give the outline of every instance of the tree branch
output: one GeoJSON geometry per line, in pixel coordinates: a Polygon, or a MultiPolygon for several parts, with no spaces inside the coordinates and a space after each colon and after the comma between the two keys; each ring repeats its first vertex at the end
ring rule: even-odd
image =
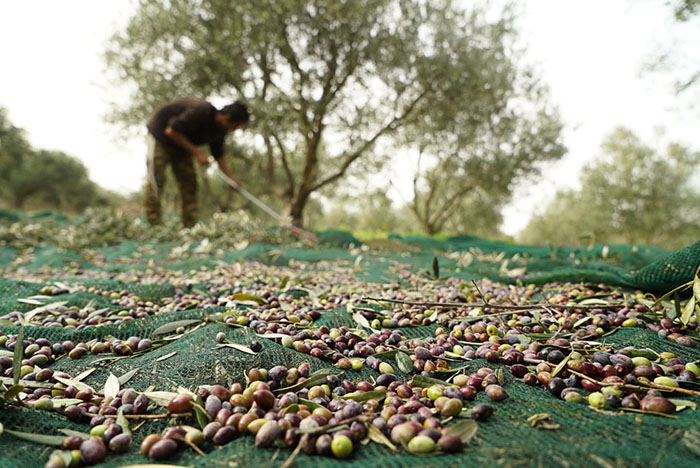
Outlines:
{"type": "Polygon", "coordinates": [[[355,151],[346,157],[342,164],[340,169],[334,174],[326,178],[310,188],[310,191],[315,191],[341,178],[345,173],[350,165],[361,156],[369,147],[375,143],[377,139],[386,133],[395,129],[396,125],[410,115],[412,111],[425,94],[421,93],[405,110],[402,115],[395,117],[386,125],[377,132],[374,136],[367,140],[355,151]]]}

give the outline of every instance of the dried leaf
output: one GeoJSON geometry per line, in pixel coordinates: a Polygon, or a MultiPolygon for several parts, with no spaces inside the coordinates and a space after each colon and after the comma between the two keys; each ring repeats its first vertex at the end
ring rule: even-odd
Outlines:
{"type": "Polygon", "coordinates": [[[148,391],[143,393],[146,397],[157,405],[163,407],[167,407],[170,402],[174,397],[178,395],[178,393],[162,391],[148,391]]]}
{"type": "Polygon", "coordinates": [[[64,305],[68,303],[67,301],[59,301],[57,302],[53,302],[34,309],[26,313],[25,313],[24,317],[26,321],[30,321],[36,315],[45,311],[48,311],[64,305]]]}
{"type": "Polygon", "coordinates": [[[18,302],[33,305],[38,305],[40,306],[45,304],[37,300],[29,298],[21,298],[16,300],[18,302]]]}
{"type": "Polygon", "coordinates": [[[467,420],[461,421],[447,429],[445,433],[457,435],[464,445],[470,442],[476,434],[478,429],[478,425],[476,421],[469,419],[471,420],[467,420]]]}
{"type": "Polygon", "coordinates": [[[79,382],[83,380],[97,369],[95,368],[91,368],[89,369],[88,369],[72,379],[78,381],[80,381],[79,382]]]}
{"type": "Polygon", "coordinates": [[[228,347],[228,348],[232,348],[237,350],[248,354],[255,355],[256,353],[249,348],[245,346],[239,344],[231,343],[222,343],[217,345],[217,348],[228,347]]]}
{"type": "Polygon", "coordinates": [[[124,385],[140,370],[139,368],[135,368],[119,377],[119,383],[120,385],[124,385]]]}
{"type": "Polygon", "coordinates": [[[689,400],[677,399],[673,398],[675,399],[667,399],[676,406],[676,412],[679,412],[687,408],[689,408],[694,411],[697,409],[697,404],[694,402],[689,400]]]}
{"type": "Polygon", "coordinates": [[[198,323],[203,322],[199,319],[190,319],[186,320],[181,320],[168,323],[161,326],[154,330],[152,334],[154,336],[165,334],[173,332],[180,327],[186,327],[198,323]]]}
{"type": "Polygon", "coordinates": [[[61,407],[65,406],[66,407],[75,405],[79,404],[83,402],[84,401],[79,399],[73,398],[52,398],[51,401],[54,407],[61,407]]]}
{"type": "Polygon", "coordinates": [[[160,357],[155,360],[157,362],[163,361],[172,357],[178,353],[178,351],[174,351],[170,353],[160,357]]]}
{"type": "Polygon", "coordinates": [[[88,385],[73,379],[65,378],[58,376],[54,375],[54,378],[60,382],[68,386],[71,385],[75,386],[79,390],[83,390],[87,391],[88,390],[94,393],[97,393],[93,388],[88,385]]]}
{"type": "Polygon", "coordinates": [[[405,353],[401,351],[397,351],[395,357],[396,362],[398,368],[402,373],[407,374],[413,371],[413,363],[410,357],[405,353]]]}
{"type": "Polygon", "coordinates": [[[110,374],[105,383],[103,393],[106,398],[115,398],[120,389],[119,379],[111,373],[110,374]]]}
{"type": "Polygon", "coordinates": [[[371,329],[370,323],[369,322],[361,313],[357,312],[355,313],[354,313],[352,317],[355,322],[362,327],[369,329],[371,329]]]}
{"type": "Polygon", "coordinates": [[[368,424],[368,435],[370,440],[376,443],[383,445],[387,447],[393,451],[397,451],[398,449],[379,429],[372,424],[368,424]]]}

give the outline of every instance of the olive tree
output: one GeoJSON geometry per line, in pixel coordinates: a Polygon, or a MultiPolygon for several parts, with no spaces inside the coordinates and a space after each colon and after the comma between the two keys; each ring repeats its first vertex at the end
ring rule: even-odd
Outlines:
{"type": "Polygon", "coordinates": [[[127,26],[113,37],[106,55],[107,64],[131,95],[114,116],[116,122],[140,125],[156,107],[173,98],[184,95],[224,99],[242,98],[249,104],[255,119],[233,148],[234,168],[239,174],[250,170],[262,175],[264,182],[255,189],[272,193],[296,223],[301,223],[304,208],[313,193],[336,186],[348,173],[377,168],[388,159],[385,151],[377,151],[378,142],[399,152],[421,142],[427,133],[436,133],[429,146],[432,153],[441,149],[437,132],[454,134],[460,144],[471,145],[496,121],[489,115],[519,117],[502,109],[511,105],[512,58],[507,54],[502,41],[513,32],[510,19],[487,20],[484,6],[475,6],[469,11],[460,10],[451,1],[395,0],[237,0],[142,0],[127,26]]]}

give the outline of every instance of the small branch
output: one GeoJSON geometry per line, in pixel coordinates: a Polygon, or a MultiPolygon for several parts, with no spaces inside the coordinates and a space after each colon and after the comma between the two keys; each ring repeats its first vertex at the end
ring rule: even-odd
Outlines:
{"type": "MultiPolygon", "coordinates": [[[[187,417],[192,416],[193,413],[189,412],[185,413],[168,413],[161,414],[148,414],[140,415],[132,414],[124,415],[127,419],[140,420],[151,420],[164,419],[172,417],[174,418],[183,417],[187,417]]],[[[107,418],[117,418],[119,415],[103,415],[107,418]]]]}
{"type": "Polygon", "coordinates": [[[306,443],[309,437],[309,434],[304,434],[300,439],[298,445],[292,453],[281,467],[282,468],[289,468],[292,464],[300,452],[302,448],[306,443]]]}
{"type": "Polygon", "coordinates": [[[457,303],[447,302],[443,303],[437,302],[427,302],[409,301],[384,298],[378,298],[366,296],[360,299],[364,301],[387,302],[430,307],[463,308],[478,308],[504,309],[516,311],[531,310],[542,308],[560,308],[568,310],[583,310],[606,309],[613,309],[625,306],[622,304],[596,305],[595,306],[571,305],[544,303],[536,303],[528,305],[517,305],[495,304],[486,302],[482,303],[457,303]]]}

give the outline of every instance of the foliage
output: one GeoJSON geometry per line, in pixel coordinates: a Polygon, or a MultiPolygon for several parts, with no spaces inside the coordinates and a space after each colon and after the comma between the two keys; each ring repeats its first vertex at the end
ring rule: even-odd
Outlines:
{"type": "Polygon", "coordinates": [[[116,244],[125,240],[159,242],[171,242],[182,244],[186,250],[194,242],[203,241],[208,253],[216,247],[231,248],[242,248],[252,242],[275,243],[297,241],[297,238],[282,230],[271,230],[257,220],[252,218],[245,211],[239,211],[214,215],[209,221],[198,223],[191,228],[183,228],[177,216],[166,217],[162,225],[151,226],[143,219],[126,215],[116,210],[96,209],[88,209],[82,216],[66,219],[62,217],[45,216],[39,219],[32,217],[22,217],[18,220],[0,220],[0,245],[22,249],[48,245],[55,246],[61,249],[75,250],[116,244]]]}
{"type": "MultiPolygon", "coordinates": [[[[364,0],[355,2],[282,0],[200,1],[158,0],[143,1],[125,29],[113,38],[105,59],[120,81],[131,86],[131,100],[114,115],[117,122],[140,125],[154,108],[178,95],[189,95],[229,100],[239,96],[249,103],[255,118],[232,149],[234,171],[247,182],[255,172],[263,176],[264,184],[257,187],[268,190],[298,224],[310,197],[320,190],[336,186],[351,170],[378,169],[387,159],[376,147],[403,149],[419,145],[434,154],[478,155],[481,165],[492,157],[510,179],[502,181],[505,186],[530,167],[517,161],[527,150],[535,158],[539,147],[506,148],[493,154],[493,143],[497,137],[514,141],[539,132],[536,119],[523,119],[514,105],[516,97],[532,98],[532,80],[526,79],[515,92],[516,66],[504,41],[513,34],[510,19],[489,21],[483,6],[471,6],[469,13],[458,9],[449,1],[427,2],[416,0],[364,0]],[[443,146],[444,135],[453,135],[453,141],[443,146]],[[501,153],[510,157],[510,163],[502,163],[501,153]],[[434,135],[427,143],[425,135],[434,135]]],[[[555,158],[558,151],[544,152],[542,159],[555,158]]],[[[472,184],[476,178],[454,183],[460,187],[472,184]]]]}
{"type": "Polygon", "coordinates": [[[690,185],[693,172],[700,160],[700,154],[677,144],[671,144],[663,155],[642,142],[629,130],[618,128],[605,139],[602,146],[604,157],[583,169],[580,190],[568,190],[557,193],[554,200],[541,214],[534,216],[519,239],[524,242],[541,244],[546,243],[565,245],[579,243],[638,243],[673,248],[681,247],[695,241],[700,228],[700,213],[697,209],[700,203],[700,193],[690,185]]]}
{"type": "Polygon", "coordinates": [[[74,158],[62,152],[33,149],[27,140],[22,129],[13,126],[9,120],[5,111],[0,108],[0,171],[3,175],[3,183],[0,187],[0,199],[4,201],[5,208],[16,209],[52,209],[73,213],[80,212],[89,206],[105,206],[116,200],[117,196],[102,190],[90,180],[86,169],[83,164],[74,158]]]}

